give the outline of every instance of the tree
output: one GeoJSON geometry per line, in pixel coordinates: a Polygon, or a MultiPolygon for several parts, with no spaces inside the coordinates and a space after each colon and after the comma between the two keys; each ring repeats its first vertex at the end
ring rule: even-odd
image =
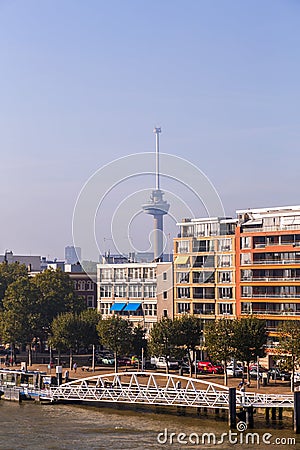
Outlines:
{"type": "Polygon", "coordinates": [[[48,341],[51,346],[57,349],[59,353],[68,349],[70,353],[70,368],[72,368],[72,358],[74,353],[79,353],[81,347],[87,348],[91,345],[96,345],[99,341],[97,330],[97,326],[100,318],[99,314],[94,310],[86,310],[79,314],[75,314],[71,312],[63,313],[54,318],[51,327],[51,335],[48,341]]]}
{"type": "Polygon", "coordinates": [[[165,357],[166,361],[166,373],[169,373],[169,366],[168,361],[170,357],[176,350],[177,339],[176,336],[176,331],[174,326],[174,322],[168,317],[164,317],[158,322],[154,324],[150,332],[149,348],[152,355],[157,356],[161,356],[165,357]]]}
{"type": "Polygon", "coordinates": [[[289,321],[284,322],[279,329],[279,344],[278,351],[283,354],[283,356],[292,358],[291,359],[292,376],[291,381],[291,390],[294,391],[294,381],[295,369],[296,365],[300,362],[300,321],[289,321]]]}
{"type": "Polygon", "coordinates": [[[189,362],[190,370],[190,376],[192,376],[192,367],[195,360],[195,356],[196,348],[200,343],[201,331],[201,319],[185,314],[184,313],[181,317],[174,320],[174,326],[177,346],[178,346],[184,349],[184,353],[187,354],[189,362]],[[193,355],[193,360],[191,357],[191,352],[193,355]]]}
{"type": "MultiPolygon", "coordinates": [[[[135,355],[142,356],[146,353],[147,347],[147,340],[145,337],[146,330],[139,325],[139,326],[134,327],[132,333],[132,340],[133,350],[135,355]]],[[[142,371],[143,369],[145,367],[142,367],[142,371]]]]}
{"type": "Polygon", "coordinates": [[[227,373],[226,369],[227,361],[235,355],[234,337],[235,327],[235,321],[231,319],[223,318],[211,323],[206,324],[204,332],[205,338],[205,344],[208,350],[209,355],[215,359],[224,363],[224,384],[227,385],[227,373]]]}
{"type": "Polygon", "coordinates": [[[127,355],[131,352],[132,348],[132,325],[129,321],[124,319],[117,315],[113,315],[113,316],[107,319],[98,322],[97,329],[101,343],[112,351],[113,351],[115,360],[115,372],[119,371],[118,370],[118,357],[121,355],[127,355]]]}
{"type": "Polygon", "coordinates": [[[255,317],[247,317],[235,321],[235,329],[234,338],[236,349],[236,355],[237,359],[241,361],[246,362],[247,365],[248,383],[250,383],[249,365],[251,361],[256,361],[258,357],[263,357],[265,354],[265,347],[267,342],[266,323],[262,320],[255,317]]]}
{"type": "Polygon", "coordinates": [[[16,281],[20,278],[28,278],[28,271],[25,265],[20,264],[19,262],[15,262],[10,264],[4,262],[0,264],[0,310],[2,307],[2,302],[6,291],[9,285],[16,281]]]}
{"type": "Polygon", "coordinates": [[[16,344],[29,345],[29,365],[31,365],[31,344],[34,338],[39,336],[40,313],[39,304],[39,292],[28,277],[22,277],[8,285],[2,303],[2,310],[0,322],[2,339],[13,344],[13,348],[16,344]]]}
{"type": "Polygon", "coordinates": [[[32,280],[34,284],[39,290],[40,294],[39,301],[39,305],[41,314],[40,319],[41,337],[41,342],[45,342],[47,339],[53,319],[60,314],[67,312],[71,312],[73,314],[78,314],[87,308],[83,300],[76,295],[72,281],[68,275],[60,270],[47,269],[43,272],[36,275],[32,280]]]}

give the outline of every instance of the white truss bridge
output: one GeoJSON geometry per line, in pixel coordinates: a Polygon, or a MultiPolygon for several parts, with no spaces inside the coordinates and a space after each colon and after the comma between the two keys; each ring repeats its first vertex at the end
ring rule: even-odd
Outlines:
{"type": "MultiPolygon", "coordinates": [[[[59,386],[51,387],[42,392],[40,396],[41,400],[69,402],[67,401],[99,402],[165,406],[174,406],[200,408],[214,408],[229,409],[229,387],[203,380],[170,374],[142,372],[123,372],[97,375],[65,383],[59,386]]],[[[251,406],[259,408],[294,408],[294,399],[293,395],[270,394],[241,392],[236,390],[236,407],[247,407],[251,406]]]]}

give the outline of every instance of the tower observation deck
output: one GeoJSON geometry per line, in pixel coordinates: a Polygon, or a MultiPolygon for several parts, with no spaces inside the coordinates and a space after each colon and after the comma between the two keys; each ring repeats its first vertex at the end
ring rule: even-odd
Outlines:
{"type": "Polygon", "coordinates": [[[164,193],[160,189],[159,157],[159,135],[161,132],[161,128],[155,128],[154,131],[156,135],[156,184],[155,188],[152,192],[150,197],[150,201],[142,206],[145,213],[152,215],[154,219],[154,257],[155,261],[163,261],[163,216],[167,214],[170,206],[163,198],[164,193]]]}

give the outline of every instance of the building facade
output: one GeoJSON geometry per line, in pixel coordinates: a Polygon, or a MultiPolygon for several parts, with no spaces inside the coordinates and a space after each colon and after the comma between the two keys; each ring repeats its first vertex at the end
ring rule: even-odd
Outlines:
{"type": "Polygon", "coordinates": [[[278,327],[285,321],[293,319],[300,320],[300,206],[271,208],[244,210],[237,211],[238,225],[236,229],[237,267],[237,316],[253,315],[266,321],[270,339],[276,342],[278,327]]]}
{"type": "Polygon", "coordinates": [[[154,323],[161,318],[165,316],[173,317],[173,274],[172,263],[125,263],[121,264],[97,264],[97,278],[98,292],[97,307],[104,319],[118,313],[122,317],[128,319],[136,325],[140,325],[147,330],[150,330],[154,323]]]}
{"type": "Polygon", "coordinates": [[[184,219],[179,225],[180,229],[178,237],[174,239],[174,312],[175,316],[185,313],[196,315],[206,321],[226,316],[231,317],[236,317],[235,242],[235,231],[237,219],[225,218],[184,219]]]}

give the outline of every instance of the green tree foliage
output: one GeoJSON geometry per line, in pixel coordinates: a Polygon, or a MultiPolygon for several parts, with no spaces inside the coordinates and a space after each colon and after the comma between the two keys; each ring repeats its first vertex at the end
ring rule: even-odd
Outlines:
{"type": "Polygon", "coordinates": [[[202,331],[201,322],[199,318],[185,314],[183,314],[178,318],[174,320],[174,331],[176,338],[176,345],[183,349],[184,349],[184,353],[188,356],[190,368],[190,376],[192,376],[192,365],[195,358],[195,353],[196,347],[198,347],[200,343],[200,339],[202,331]],[[191,357],[191,352],[193,355],[193,360],[191,357]]]}
{"type": "Polygon", "coordinates": [[[35,337],[39,336],[40,326],[39,292],[28,277],[21,277],[9,285],[6,290],[2,305],[2,310],[0,318],[1,335],[3,340],[14,344],[29,344],[29,346],[35,337]]]}
{"type": "Polygon", "coordinates": [[[132,335],[132,340],[133,350],[135,355],[140,356],[142,355],[142,348],[143,350],[145,355],[147,348],[147,340],[145,337],[145,329],[140,326],[137,326],[133,328],[132,335]]]}
{"type": "Polygon", "coordinates": [[[98,323],[97,328],[100,340],[102,344],[114,352],[115,362],[115,372],[119,371],[118,370],[118,357],[121,355],[129,355],[132,350],[133,337],[132,332],[132,325],[129,321],[124,319],[116,315],[114,315],[106,320],[102,320],[98,323]]]}
{"type": "Polygon", "coordinates": [[[70,353],[70,369],[72,366],[72,355],[75,353],[79,353],[80,348],[88,349],[92,345],[96,345],[99,343],[99,339],[97,331],[97,326],[101,316],[94,310],[87,310],[78,314],[70,312],[62,313],[55,318],[54,319],[51,326],[51,335],[48,341],[49,345],[55,348],[60,352],[68,350],[70,353]]]}
{"type": "Polygon", "coordinates": [[[294,391],[294,379],[295,367],[299,364],[300,360],[300,321],[289,321],[284,322],[279,329],[279,345],[278,349],[280,353],[287,358],[290,358],[291,360],[292,375],[291,386],[292,391],[294,391]]]}
{"type": "Polygon", "coordinates": [[[16,281],[20,278],[28,278],[28,271],[25,265],[22,265],[17,262],[9,264],[4,262],[0,264],[0,310],[2,307],[2,302],[6,291],[9,285],[16,281]]]}
{"type": "Polygon", "coordinates": [[[150,332],[149,347],[150,353],[154,356],[162,356],[166,358],[167,363],[166,368],[167,374],[169,371],[168,359],[176,352],[177,348],[177,343],[176,330],[173,322],[169,317],[164,317],[158,322],[154,324],[150,332]]]}
{"type": "Polygon", "coordinates": [[[235,336],[234,340],[236,349],[236,358],[241,361],[246,362],[247,365],[248,381],[250,384],[249,368],[250,362],[255,362],[258,357],[264,357],[265,353],[265,346],[267,342],[266,323],[262,320],[255,317],[247,317],[235,321],[235,336]]]}
{"type": "MultiPolygon", "coordinates": [[[[235,350],[236,352],[234,335],[235,333],[235,320],[228,319],[224,318],[225,319],[220,319],[211,323],[206,324],[204,332],[205,338],[205,345],[207,348],[209,355],[215,360],[224,362],[226,368],[227,361],[231,358],[235,356],[235,350]]],[[[225,368],[224,373],[224,384],[227,385],[227,372],[225,368]]]]}
{"type": "Polygon", "coordinates": [[[41,338],[42,342],[47,339],[51,324],[54,318],[58,315],[67,312],[74,314],[78,314],[87,308],[84,301],[76,295],[72,281],[68,275],[60,270],[49,269],[37,275],[31,280],[38,289],[40,293],[39,301],[39,305],[41,313],[41,328],[43,331],[41,338]]]}

